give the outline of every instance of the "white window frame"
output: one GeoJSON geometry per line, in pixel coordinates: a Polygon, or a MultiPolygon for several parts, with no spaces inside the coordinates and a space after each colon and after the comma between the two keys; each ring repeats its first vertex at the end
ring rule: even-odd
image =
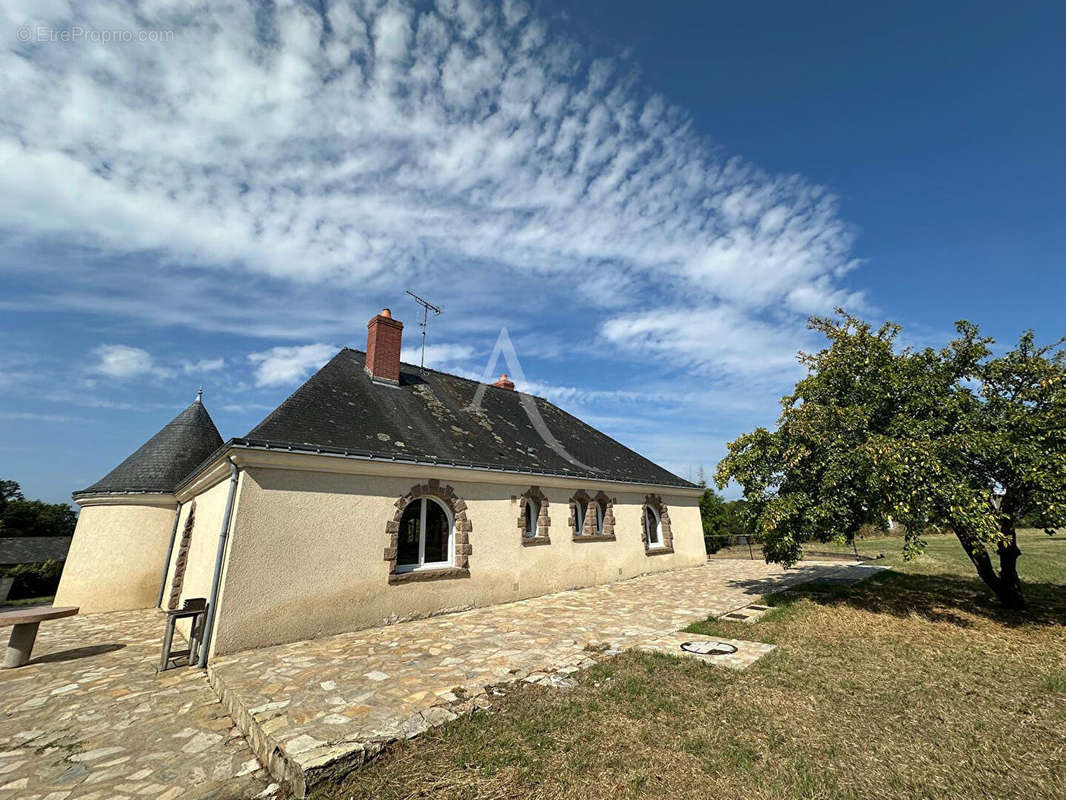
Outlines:
{"type": "Polygon", "coordinates": [[[526,538],[536,538],[539,534],[539,522],[540,502],[528,497],[524,499],[525,506],[524,507],[529,516],[530,527],[524,527],[522,535],[526,538]]]}
{"type": "Polygon", "coordinates": [[[574,498],[573,502],[575,507],[575,536],[582,536],[584,533],[584,525],[586,510],[580,498],[574,498]]]}
{"type": "Polygon", "coordinates": [[[663,537],[661,517],[657,509],[651,505],[645,505],[645,526],[647,522],[647,512],[650,512],[655,522],[654,530],[648,529],[647,533],[648,538],[647,549],[661,549],[665,548],[665,543],[663,537]],[[651,541],[654,534],[655,541],[651,541]]]}
{"type": "Polygon", "coordinates": [[[395,570],[397,573],[446,568],[454,566],[455,543],[454,518],[450,509],[442,502],[430,496],[423,496],[417,500],[421,503],[419,518],[418,564],[401,565],[397,562],[395,570]],[[425,562],[426,511],[428,502],[436,503],[445,513],[448,525],[448,560],[440,562],[425,562]]]}
{"type": "Polygon", "coordinates": [[[593,500],[596,506],[597,520],[597,535],[603,535],[604,531],[605,511],[605,504],[598,500],[593,500]]]}

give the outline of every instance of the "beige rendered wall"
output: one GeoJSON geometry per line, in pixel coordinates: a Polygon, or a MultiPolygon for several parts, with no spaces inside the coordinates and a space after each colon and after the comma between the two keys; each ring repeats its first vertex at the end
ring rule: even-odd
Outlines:
{"type": "Polygon", "coordinates": [[[384,551],[388,543],[385,523],[393,519],[396,499],[433,476],[430,472],[417,479],[258,468],[243,470],[239,512],[234,519],[214,650],[219,653],[316,637],[459,608],[504,602],[572,588],[619,580],[640,574],[705,563],[706,557],[696,497],[661,495],[669,510],[674,543],[673,554],[647,555],[641,537],[641,509],[645,495],[612,487],[580,486],[593,496],[599,487],[618,501],[614,505],[616,542],[574,541],[568,523],[570,497],[576,488],[540,487],[550,502],[551,545],[523,547],[517,524],[520,497],[531,485],[446,481],[466,503],[471,532],[470,577],[389,585],[384,551]]]}
{"type": "Polygon", "coordinates": [[[230,481],[226,479],[210,487],[191,500],[183,503],[175,545],[168,568],[167,585],[163,600],[163,608],[167,607],[173,585],[175,568],[183,532],[190,513],[194,513],[194,521],[189,550],[178,602],[179,608],[186,598],[209,597],[220,530],[230,481]]]}
{"type": "MultiPolygon", "coordinates": [[[[176,606],[181,607],[185,600],[191,598],[209,598],[220,531],[230,484],[228,477],[183,503],[180,513],[178,532],[168,567],[166,588],[162,602],[162,608],[167,608],[172,591],[183,532],[190,513],[194,515],[188,554],[176,606]]],[[[178,620],[177,629],[181,635],[188,638],[190,630],[190,620],[178,620]]],[[[234,501],[234,516],[239,504],[239,485],[234,501]]],[[[220,586],[225,583],[225,556],[220,586]]],[[[222,592],[220,587],[220,608],[222,605],[222,592]]]]}
{"type": "Polygon", "coordinates": [[[82,508],[54,602],[58,606],[79,606],[83,613],[149,608],[155,605],[167,548],[172,530],[176,503],[143,505],[135,497],[118,504],[100,504],[90,501],[82,508]]]}

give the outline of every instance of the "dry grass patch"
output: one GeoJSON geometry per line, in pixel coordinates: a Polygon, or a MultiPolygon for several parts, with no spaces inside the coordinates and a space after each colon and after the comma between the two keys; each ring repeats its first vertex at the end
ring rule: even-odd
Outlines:
{"type": "Polygon", "coordinates": [[[495,711],[462,719],[394,749],[383,758],[317,798],[625,798],[632,797],[855,798],[1066,798],[1066,548],[1058,548],[1059,560],[1034,570],[1044,581],[1026,586],[1033,614],[1000,613],[960,560],[938,552],[936,573],[890,572],[852,588],[810,585],[802,591],[767,598],[776,608],[753,626],[713,621],[692,626],[694,632],[775,642],[780,649],[742,674],[656,654],[628,653],[581,673],[579,687],[567,692],[524,686],[509,692],[495,711]]]}

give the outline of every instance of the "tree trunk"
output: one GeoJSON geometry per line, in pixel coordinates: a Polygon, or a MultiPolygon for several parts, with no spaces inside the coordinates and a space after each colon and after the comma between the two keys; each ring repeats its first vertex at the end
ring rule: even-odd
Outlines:
{"type": "Polygon", "coordinates": [[[999,589],[999,577],[996,573],[990,557],[984,545],[976,536],[957,526],[954,530],[959,541],[975,567],[979,577],[998,595],[999,589]]]}
{"type": "Polygon", "coordinates": [[[997,550],[1000,560],[1000,573],[997,574],[988,551],[983,544],[975,535],[961,528],[955,528],[956,535],[975,567],[979,577],[996,595],[1001,604],[1006,608],[1016,610],[1026,608],[1017,571],[1017,560],[1021,553],[1017,545],[1013,525],[1009,520],[1005,520],[1002,525],[1003,534],[1008,537],[1008,542],[999,544],[997,550]]]}
{"type": "Polygon", "coordinates": [[[1000,562],[999,588],[997,594],[1004,607],[1011,609],[1024,609],[1026,604],[1022,592],[1021,584],[1017,569],[1017,561],[1021,553],[1017,543],[1016,531],[1011,520],[1004,518],[1001,524],[1001,529],[1006,539],[997,546],[1000,562]]]}

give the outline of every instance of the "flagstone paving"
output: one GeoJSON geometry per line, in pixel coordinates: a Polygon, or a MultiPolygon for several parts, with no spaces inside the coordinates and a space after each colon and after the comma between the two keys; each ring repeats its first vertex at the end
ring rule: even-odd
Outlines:
{"type": "Polygon", "coordinates": [[[0,800],[120,800],[127,797],[160,800],[254,797],[266,791],[270,780],[199,669],[180,668],[156,674],[165,617],[160,612],[151,610],[82,616],[42,623],[29,664],[18,669],[0,670],[0,800]]]}
{"type": "MultiPolygon", "coordinates": [[[[661,644],[664,636],[697,621],[749,605],[759,595],[810,580],[858,581],[871,573],[853,562],[809,562],[788,571],[759,561],[715,560],[703,566],[358,632],[251,651],[216,659],[209,667],[209,679],[271,773],[301,796],[313,784],[339,777],[381,751],[388,742],[417,735],[460,714],[491,704],[492,686],[522,680],[560,686],[573,685],[568,676],[603,657],[631,647],[661,644]]],[[[756,646],[746,650],[730,666],[744,666],[767,650],[756,646]]]]}
{"type": "MultiPolygon", "coordinates": [[[[671,647],[670,634],[692,622],[749,605],[758,595],[812,579],[848,582],[866,577],[869,571],[848,563],[816,562],[787,571],[758,561],[733,560],[507,604],[214,659],[208,674],[184,667],[156,674],[164,617],[155,610],[80,616],[42,624],[29,665],[0,672],[0,800],[110,800],[114,798],[213,799],[275,797],[283,780],[298,794],[315,782],[340,776],[399,737],[411,737],[473,709],[490,705],[496,686],[521,680],[566,688],[574,683],[570,675],[600,659],[634,646],[671,647]],[[271,768],[272,780],[253,751],[271,768]]],[[[739,643],[745,647],[729,666],[741,666],[764,651],[757,643],[739,643]]]]}

